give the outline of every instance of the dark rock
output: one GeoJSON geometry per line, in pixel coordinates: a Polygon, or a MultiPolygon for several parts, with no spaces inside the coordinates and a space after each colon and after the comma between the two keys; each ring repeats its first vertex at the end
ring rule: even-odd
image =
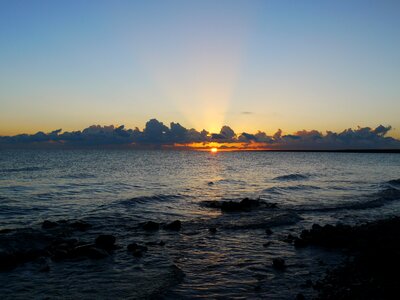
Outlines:
{"type": "Polygon", "coordinates": [[[41,266],[41,269],[40,267],[39,272],[49,272],[50,270],[50,266],[46,264],[46,265],[41,266]]]}
{"type": "Polygon", "coordinates": [[[294,240],[294,246],[297,248],[301,248],[307,246],[307,242],[306,242],[302,239],[295,237],[294,240]]]}
{"type": "Polygon", "coordinates": [[[8,271],[13,269],[18,265],[18,261],[17,257],[14,253],[4,252],[0,252],[0,271],[8,271]]]}
{"type": "Polygon", "coordinates": [[[209,227],[209,232],[213,234],[214,234],[218,231],[217,230],[215,227],[211,227],[210,229],[209,227]]]}
{"type": "Polygon", "coordinates": [[[266,248],[270,246],[271,244],[271,242],[269,241],[265,243],[264,242],[263,247],[265,247],[266,248]]]}
{"type": "Polygon", "coordinates": [[[269,235],[273,234],[273,232],[270,228],[266,228],[265,231],[266,234],[269,235]]]}
{"type": "Polygon", "coordinates": [[[145,252],[147,252],[148,248],[146,246],[140,245],[136,243],[132,243],[127,246],[127,250],[130,252],[132,252],[132,255],[136,257],[142,257],[145,252]]]}
{"type": "Polygon", "coordinates": [[[273,261],[273,267],[277,270],[284,270],[286,267],[285,260],[281,258],[274,258],[273,261]]]}
{"type": "Polygon", "coordinates": [[[42,224],[42,228],[45,229],[50,229],[54,228],[58,226],[58,223],[56,222],[51,221],[47,220],[45,220],[42,224]]]}
{"type": "Polygon", "coordinates": [[[208,185],[214,185],[214,182],[210,181],[209,183],[208,181],[208,185]]]}
{"type": "Polygon", "coordinates": [[[54,250],[54,251],[52,255],[53,260],[58,261],[63,260],[69,257],[69,252],[67,250],[63,249],[58,249],[54,250]]]}
{"type": "Polygon", "coordinates": [[[289,234],[288,235],[284,240],[284,241],[288,243],[292,243],[295,239],[295,237],[293,235],[289,234]]]}
{"type": "Polygon", "coordinates": [[[298,293],[296,297],[296,300],[305,300],[305,296],[303,294],[299,293],[298,293]]]}
{"type": "Polygon", "coordinates": [[[96,238],[95,243],[98,248],[109,250],[113,249],[116,241],[116,238],[112,235],[100,235],[96,238]]]}
{"type": "Polygon", "coordinates": [[[152,231],[159,230],[160,224],[152,221],[147,221],[149,222],[144,223],[142,226],[143,229],[148,231],[152,231]]]}
{"type": "Polygon", "coordinates": [[[176,220],[170,223],[165,225],[164,228],[165,229],[169,230],[178,231],[181,229],[181,222],[180,220],[176,220]]]}
{"type": "Polygon", "coordinates": [[[148,247],[135,243],[132,243],[128,245],[127,248],[128,251],[131,252],[135,250],[139,250],[144,252],[148,250],[148,247]]]}
{"type": "Polygon", "coordinates": [[[99,259],[107,257],[109,255],[108,252],[103,249],[96,247],[96,245],[90,244],[85,244],[87,245],[83,245],[75,247],[69,254],[68,252],[68,258],[72,258],[87,257],[93,259],[99,259]]]}
{"type": "Polygon", "coordinates": [[[92,225],[84,221],[80,220],[73,222],[69,225],[72,227],[72,228],[80,231],[85,231],[90,228],[92,227],[92,225]]]}
{"type": "Polygon", "coordinates": [[[163,241],[152,241],[144,243],[148,246],[164,246],[165,244],[165,242],[163,241]]]}
{"type": "Polygon", "coordinates": [[[109,256],[108,252],[103,249],[95,247],[89,247],[86,252],[86,256],[91,259],[101,259],[106,257],[109,256]]]}

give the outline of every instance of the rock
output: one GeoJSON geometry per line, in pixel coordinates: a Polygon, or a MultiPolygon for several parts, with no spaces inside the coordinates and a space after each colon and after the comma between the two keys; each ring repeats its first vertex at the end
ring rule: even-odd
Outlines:
{"type": "Polygon", "coordinates": [[[43,265],[39,270],[39,272],[49,272],[50,270],[50,269],[49,265],[45,264],[47,265],[43,265]]]}
{"type": "Polygon", "coordinates": [[[47,220],[45,220],[42,224],[42,228],[45,229],[50,229],[54,228],[58,226],[58,223],[56,222],[51,221],[47,220]]]}
{"type": "Polygon", "coordinates": [[[103,249],[99,248],[96,247],[96,245],[90,244],[85,244],[87,245],[83,245],[75,247],[71,253],[69,253],[69,257],[73,258],[74,257],[87,257],[93,259],[99,259],[107,257],[109,255],[108,252],[103,249]]]}
{"type": "Polygon", "coordinates": [[[135,250],[147,251],[148,249],[147,247],[136,243],[132,243],[128,245],[127,248],[128,251],[131,252],[135,250]]]}
{"type": "Polygon", "coordinates": [[[145,251],[146,253],[148,249],[146,246],[140,245],[136,243],[132,243],[127,246],[127,250],[130,252],[132,252],[132,255],[136,257],[142,257],[145,251]]]}
{"type": "Polygon", "coordinates": [[[269,235],[273,234],[273,232],[270,228],[266,228],[265,231],[266,234],[269,235]]]}
{"type": "Polygon", "coordinates": [[[263,247],[265,247],[266,248],[270,246],[271,244],[271,242],[269,241],[265,243],[264,242],[263,247]]]}
{"type": "Polygon", "coordinates": [[[57,249],[53,252],[52,257],[54,261],[59,261],[65,259],[69,257],[69,252],[67,250],[63,249],[57,249]]]}
{"type": "Polygon", "coordinates": [[[18,265],[18,261],[16,256],[14,253],[6,252],[0,252],[0,271],[8,271],[13,269],[18,265]]]}
{"type": "Polygon", "coordinates": [[[142,226],[143,229],[148,231],[152,231],[159,230],[160,224],[152,221],[147,221],[149,222],[144,223],[142,226]]]}
{"type": "Polygon", "coordinates": [[[73,222],[69,225],[72,227],[72,228],[80,231],[85,231],[91,227],[92,227],[92,225],[84,221],[80,220],[73,222]]]}
{"type": "Polygon", "coordinates": [[[96,238],[95,243],[98,248],[99,248],[107,250],[112,250],[116,241],[116,238],[112,235],[100,235],[96,238]]]}
{"type": "Polygon", "coordinates": [[[181,228],[181,222],[180,220],[176,220],[164,226],[164,229],[176,231],[179,231],[181,228]]]}
{"type": "Polygon", "coordinates": [[[302,248],[307,246],[307,242],[306,242],[302,239],[295,237],[294,240],[294,246],[297,248],[302,248]]]}
{"type": "Polygon", "coordinates": [[[288,243],[292,243],[295,239],[295,237],[293,235],[289,234],[288,235],[284,240],[284,241],[288,243]]]}
{"type": "Polygon", "coordinates": [[[299,293],[298,293],[296,297],[296,300],[305,300],[305,296],[303,294],[299,293]]]}
{"type": "Polygon", "coordinates": [[[103,249],[102,249],[95,247],[89,247],[86,252],[86,256],[91,259],[101,259],[106,257],[109,256],[108,252],[103,249]]]}
{"type": "Polygon", "coordinates": [[[215,227],[211,227],[210,229],[209,227],[209,232],[213,234],[214,234],[218,231],[217,230],[215,227]]]}
{"type": "Polygon", "coordinates": [[[285,260],[281,258],[274,258],[273,261],[273,267],[277,270],[284,270],[286,267],[285,260]]]}
{"type": "Polygon", "coordinates": [[[145,244],[148,246],[164,246],[165,244],[165,242],[161,240],[162,241],[154,241],[146,242],[145,244]]]}
{"type": "Polygon", "coordinates": [[[214,185],[214,182],[210,181],[209,183],[208,181],[208,185],[214,185]]]}

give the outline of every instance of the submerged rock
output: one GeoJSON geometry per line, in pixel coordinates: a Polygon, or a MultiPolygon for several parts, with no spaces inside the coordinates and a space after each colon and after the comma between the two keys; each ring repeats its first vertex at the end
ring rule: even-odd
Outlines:
{"type": "Polygon", "coordinates": [[[142,225],[142,227],[143,229],[148,231],[152,231],[159,230],[160,226],[160,224],[156,222],[150,221],[147,222],[142,225]]]}
{"type": "Polygon", "coordinates": [[[115,245],[116,239],[113,235],[100,235],[96,238],[95,242],[96,246],[102,249],[108,250],[112,250],[113,249],[115,245]]]}
{"type": "Polygon", "coordinates": [[[273,260],[273,264],[272,264],[275,269],[278,270],[282,270],[286,269],[286,267],[285,260],[282,258],[274,258],[273,260]]]}
{"type": "Polygon", "coordinates": [[[180,220],[176,220],[170,223],[165,225],[164,228],[165,229],[169,230],[178,231],[181,229],[181,222],[180,220]]]}
{"type": "Polygon", "coordinates": [[[70,226],[74,229],[81,231],[85,231],[91,227],[92,227],[92,225],[84,221],[80,220],[76,221],[75,221],[70,224],[70,226]]]}
{"type": "Polygon", "coordinates": [[[147,252],[148,248],[145,246],[136,243],[132,243],[127,246],[127,248],[128,252],[132,252],[132,255],[136,257],[140,257],[143,256],[144,253],[147,252]]]}
{"type": "Polygon", "coordinates": [[[51,221],[47,220],[45,220],[42,224],[42,228],[45,229],[50,229],[54,228],[58,226],[58,223],[56,222],[51,221]]]}
{"type": "Polygon", "coordinates": [[[209,227],[209,232],[213,234],[216,234],[217,233],[217,229],[215,227],[211,227],[210,229],[209,227]]]}
{"type": "Polygon", "coordinates": [[[273,232],[270,228],[266,228],[265,231],[266,234],[268,235],[272,235],[273,233],[273,232]]]}

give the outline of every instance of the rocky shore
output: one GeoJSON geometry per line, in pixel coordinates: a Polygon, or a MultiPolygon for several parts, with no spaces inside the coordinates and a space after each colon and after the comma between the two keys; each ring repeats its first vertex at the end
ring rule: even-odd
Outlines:
{"type": "MultiPolygon", "coordinates": [[[[341,224],[323,226],[315,224],[309,229],[303,230],[297,237],[294,231],[283,240],[292,245],[294,251],[312,247],[343,253],[345,258],[342,264],[328,270],[325,275],[318,280],[305,282],[304,286],[313,290],[316,299],[391,299],[400,292],[399,282],[400,256],[400,217],[395,217],[353,226],[341,224]]],[[[127,254],[134,260],[140,260],[150,255],[150,249],[165,249],[165,247],[175,247],[158,238],[151,242],[135,239],[128,242],[120,242],[118,235],[96,231],[92,232],[92,225],[83,220],[45,220],[38,227],[0,230],[0,272],[9,272],[22,265],[33,262],[37,267],[38,272],[49,272],[52,264],[65,261],[99,260],[120,255],[121,251],[127,254]]],[[[242,218],[246,222],[246,214],[254,209],[264,208],[275,213],[276,205],[246,198],[238,202],[224,202],[206,203],[210,208],[218,209],[234,218],[242,218]]],[[[151,236],[157,237],[156,232],[162,232],[174,236],[184,230],[186,224],[178,220],[168,222],[148,221],[136,224],[137,230],[151,236]]],[[[264,262],[279,273],[291,271],[291,267],[283,253],[281,257],[276,257],[269,262],[264,262]]],[[[202,224],[211,237],[222,234],[225,227],[218,223],[202,224]]],[[[264,233],[267,237],[276,236],[273,229],[266,227],[268,223],[257,223],[257,227],[251,226],[246,227],[260,229],[262,225],[264,233]]],[[[267,249],[275,242],[267,241],[262,246],[267,249]]],[[[301,293],[292,297],[299,300],[306,298],[301,293]]],[[[183,279],[184,272],[179,270],[178,282],[183,279]]],[[[231,226],[227,230],[233,230],[231,226]]]]}
{"type": "Polygon", "coordinates": [[[338,225],[326,225],[322,227],[316,224],[309,230],[303,230],[300,237],[294,238],[294,247],[300,247],[317,246],[332,250],[346,251],[347,259],[343,264],[327,272],[326,276],[311,286],[318,291],[317,299],[335,300],[348,299],[397,299],[400,292],[399,280],[400,256],[400,217],[396,217],[388,219],[380,220],[356,226],[338,225]]]}

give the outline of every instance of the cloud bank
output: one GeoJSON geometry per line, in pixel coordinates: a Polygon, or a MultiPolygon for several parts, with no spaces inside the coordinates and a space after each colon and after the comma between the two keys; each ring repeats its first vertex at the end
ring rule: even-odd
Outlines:
{"type": "Polygon", "coordinates": [[[380,125],[376,128],[364,127],[359,127],[355,129],[347,129],[339,133],[329,131],[325,133],[315,130],[304,130],[289,134],[285,134],[279,129],[273,136],[261,131],[254,133],[235,133],[233,129],[228,126],[223,126],[219,133],[211,133],[204,130],[188,129],[179,124],[173,122],[168,126],[155,119],[151,119],[146,124],[144,129],[127,129],[123,126],[116,127],[112,125],[108,126],[93,125],[80,131],[64,132],[60,129],[48,133],[40,132],[33,134],[23,134],[12,136],[0,136],[0,148],[15,147],[88,147],[95,146],[145,148],[207,149],[216,146],[222,149],[255,150],[269,149],[276,150],[333,150],[356,149],[400,149],[400,140],[386,136],[392,127],[380,125]]]}

